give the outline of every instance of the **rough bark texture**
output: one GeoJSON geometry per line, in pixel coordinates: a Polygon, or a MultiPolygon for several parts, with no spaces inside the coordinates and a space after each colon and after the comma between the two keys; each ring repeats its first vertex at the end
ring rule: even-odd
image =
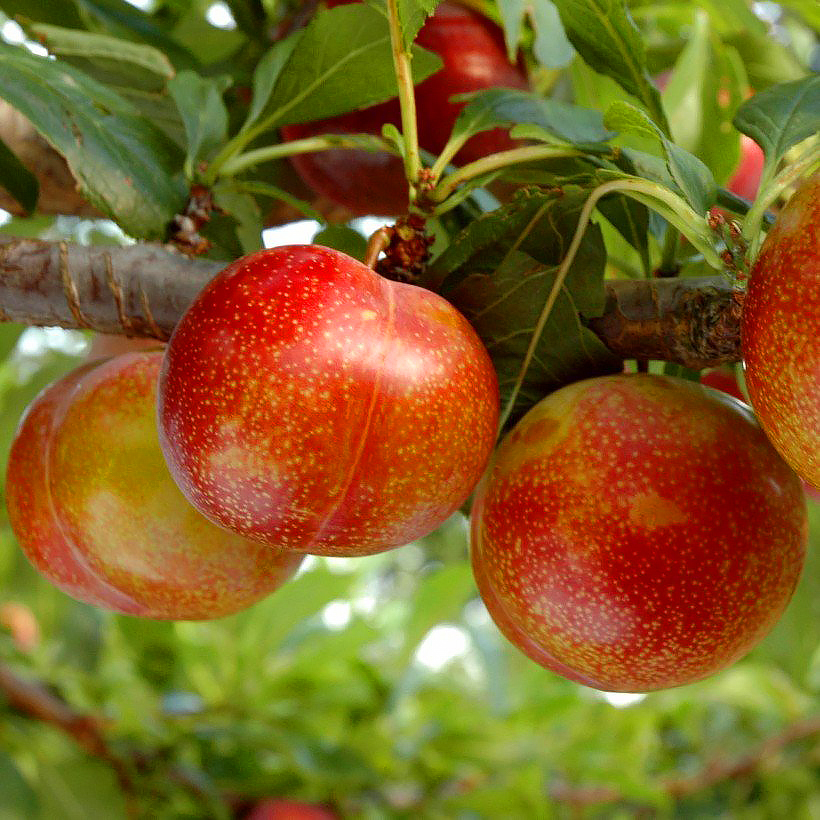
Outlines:
{"type": "MultiPolygon", "coordinates": [[[[200,259],[192,259],[160,245],[143,243],[125,247],[85,247],[67,243],[0,237],[0,319],[30,324],[93,329],[101,332],[167,340],[181,315],[204,285],[223,267],[223,263],[200,259]]],[[[592,329],[614,353],[624,358],[659,359],[697,369],[740,360],[739,322],[741,295],[721,278],[608,281],[605,315],[589,322],[592,329]]]]}

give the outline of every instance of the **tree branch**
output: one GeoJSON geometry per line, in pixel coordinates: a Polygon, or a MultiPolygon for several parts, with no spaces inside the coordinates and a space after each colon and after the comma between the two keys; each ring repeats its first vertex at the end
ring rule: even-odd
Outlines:
{"type": "MultiPolygon", "coordinates": [[[[224,266],[223,262],[189,258],[163,246],[144,243],[123,247],[85,247],[67,243],[0,237],[0,320],[75,328],[90,328],[101,332],[167,340],[179,318],[205,284],[224,266]]],[[[726,281],[718,277],[699,279],[611,280],[606,283],[607,298],[604,315],[589,322],[591,328],[613,352],[624,358],[656,359],[674,362],[696,370],[740,359],[739,323],[741,295],[726,281]]]]}

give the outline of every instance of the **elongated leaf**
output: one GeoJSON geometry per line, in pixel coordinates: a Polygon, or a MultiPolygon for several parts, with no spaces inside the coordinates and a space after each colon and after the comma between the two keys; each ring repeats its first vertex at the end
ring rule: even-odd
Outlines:
{"type": "Polygon", "coordinates": [[[813,75],[800,80],[775,86],[757,94],[741,105],[734,118],[734,124],[739,130],[751,137],[760,145],[766,156],[767,164],[776,163],[790,147],[810,136],[820,133],[820,75],[813,75]]]}
{"type": "Polygon", "coordinates": [[[103,84],[138,89],[144,91],[161,92],[174,73],[173,67],[163,52],[151,46],[136,43],[113,36],[58,26],[37,24],[29,27],[30,33],[54,55],[76,67],[103,84]]]}
{"type": "Polygon", "coordinates": [[[500,14],[508,58],[514,60],[517,52],[526,5],[525,0],[498,0],[497,6],[500,14]]]}
{"type": "Polygon", "coordinates": [[[0,187],[4,188],[28,213],[34,212],[39,194],[39,184],[37,179],[20,161],[2,139],[0,139],[0,187]]]}
{"type": "Polygon", "coordinates": [[[243,129],[244,130],[254,124],[267,107],[277,81],[282,70],[287,63],[304,34],[304,30],[299,30],[273,45],[258,62],[253,75],[253,92],[251,104],[243,129]]]}
{"type": "Polygon", "coordinates": [[[575,55],[575,51],[568,39],[563,27],[557,8],[551,0],[540,0],[532,5],[531,12],[532,21],[536,36],[533,46],[533,51],[537,59],[544,67],[553,69],[562,68],[570,63],[575,55]]]}
{"type": "MultiPolygon", "coordinates": [[[[459,95],[460,99],[469,100],[460,113],[453,130],[453,135],[469,135],[501,126],[526,125],[535,126],[547,132],[547,141],[555,142],[556,138],[562,142],[575,145],[599,147],[613,136],[614,132],[604,127],[602,115],[598,112],[576,106],[557,100],[544,98],[535,93],[515,90],[492,89],[468,95],[459,95]]],[[[536,131],[528,131],[526,136],[535,137],[536,131]]]]}
{"type": "Polygon", "coordinates": [[[62,820],[88,820],[92,818],[105,818],[109,820],[127,820],[129,815],[123,794],[118,784],[114,771],[109,765],[92,759],[80,761],[76,760],[52,766],[43,764],[40,769],[40,797],[42,804],[42,817],[58,817],[62,820]]]}
{"type": "Polygon", "coordinates": [[[184,202],[184,189],[174,175],[180,159],[174,147],[160,131],[139,116],[131,105],[120,96],[73,67],[56,61],[34,56],[24,49],[0,44],[0,96],[28,117],[37,130],[64,156],[84,195],[99,209],[116,220],[127,233],[140,238],[162,238],[168,222],[184,202]]]}
{"type": "Polygon", "coordinates": [[[816,31],[820,32],[820,6],[813,0],[780,0],[780,5],[789,9],[802,16],[808,24],[812,26],[816,31]]]}
{"type": "Polygon", "coordinates": [[[205,78],[191,71],[182,71],[168,83],[168,89],[181,115],[187,135],[187,152],[185,167],[188,177],[192,179],[195,164],[200,160],[207,159],[227,139],[228,123],[228,113],[222,97],[228,83],[221,78],[205,78]]]}
{"type": "MultiPolygon", "coordinates": [[[[278,76],[270,97],[258,117],[270,126],[297,122],[302,123],[343,113],[387,100],[397,94],[387,19],[375,9],[359,4],[330,9],[319,13],[306,28],[278,76]]],[[[414,81],[419,82],[440,68],[442,63],[438,56],[414,47],[412,64],[414,81]]]]}
{"type": "Polygon", "coordinates": [[[716,190],[714,178],[703,162],[668,139],[651,119],[641,109],[627,102],[615,102],[604,115],[604,124],[613,129],[654,139],[662,146],[670,175],[693,209],[699,213],[705,213],[714,201],[716,190]]]}
{"type": "MultiPolygon", "coordinates": [[[[184,47],[170,32],[157,23],[146,13],[125,0],[74,0],[86,19],[82,23],[88,27],[89,18],[106,33],[131,39],[154,46],[167,55],[175,67],[196,70],[198,62],[191,52],[184,47]]],[[[63,25],[71,25],[68,21],[60,19],[50,21],[63,25]]]]}
{"type": "Polygon", "coordinates": [[[555,0],[569,40],[587,63],[597,71],[616,80],[622,88],[636,97],[645,105],[651,116],[664,132],[668,130],[658,91],[647,70],[644,42],[623,0],[555,0]]]}
{"type": "Polygon", "coordinates": [[[405,50],[409,50],[413,42],[429,15],[433,13],[440,0],[397,0],[398,15],[402,39],[405,50]]]}
{"type": "Polygon", "coordinates": [[[33,820],[37,816],[38,800],[37,795],[20,773],[13,761],[4,754],[0,753],[0,816],[0,820],[33,820]]]}
{"type": "MultiPolygon", "coordinates": [[[[442,292],[468,317],[489,351],[499,377],[503,406],[520,372],[539,317],[555,281],[555,273],[566,252],[567,238],[573,234],[587,191],[566,186],[561,194],[529,191],[518,195],[511,203],[469,225],[435,263],[434,272],[442,281],[442,292]]],[[[512,422],[547,393],[571,381],[618,370],[622,364],[584,324],[583,320],[601,314],[605,300],[603,284],[605,254],[599,229],[591,226],[586,233],[530,362],[511,420],[512,422]]]]}

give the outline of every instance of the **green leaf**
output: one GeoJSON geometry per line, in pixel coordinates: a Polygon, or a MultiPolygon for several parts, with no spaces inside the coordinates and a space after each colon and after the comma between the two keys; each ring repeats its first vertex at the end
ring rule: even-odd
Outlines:
{"type": "Polygon", "coordinates": [[[20,336],[25,329],[24,325],[6,322],[0,323],[0,364],[2,364],[15,347],[20,336]]]}
{"type": "Polygon", "coordinates": [[[37,179],[22,163],[1,138],[0,141],[0,187],[4,188],[28,213],[33,212],[36,207],[39,194],[39,184],[37,179]]]}
{"type": "Polygon", "coordinates": [[[522,23],[526,7],[526,0],[498,0],[497,6],[500,15],[508,58],[513,61],[516,56],[521,35],[522,23]]]}
{"type": "Polygon", "coordinates": [[[178,74],[168,82],[168,89],[182,117],[187,137],[187,153],[185,163],[185,171],[189,179],[194,179],[196,165],[199,161],[208,159],[227,139],[228,125],[228,113],[222,97],[230,81],[226,78],[205,78],[191,71],[186,70],[178,74]]]}
{"type": "Polygon", "coordinates": [[[806,22],[815,29],[816,32],[820,32],[820,7],[815,0],[780,0],[780,5],[790,10],[803,17],[806,22]]]}
{"type": "Polygon", "coordinates": [[[262,213],[254,197],[230,180],[226,180],[217,184],[213,190],[215,203],[224,213],[232,218],[236,224],[236,234],[244,254],[262,249],[262,236],[263,224],[262,213]]]}
{"type": "Polygon", "coordinates": [[[38,796],[21,774],[12,760],[4,754],[0,753],[0,816],[0,820],[34,820],[38,815],[38,796]]]}
{"type": "Polygon", "coordinates": [[[50,23],[73,27],[81,27],[83,23],[74,0],[3,0],[1,11],[11,19],[20,19],[45,23],[50,23]]]}
{"type": "Polygon", "coordinates": [[[653,139],[661,145],[665,154],[667,167],[672,178],[694,210],[704,215],[716,197],[716,186],[712,174],[702,161],[669,140],[643,110],[629,103],[621,101],[612,104],[604,116],[604,124],[613,129],[653,139]]]}
{"type": "MultiPolygon", "coordinates": [[[[555,273],[566,252],[566,237],[572,236],[588,191],[566,185],[560,193],[528,191],[517,195],[512,202],[470,224],[433,265],[432,273],[442,281],[442,293],[470,320],[488,350],[498,373],[503,407],[518,376],[538,318],[555,281],[555,273]]],[[[579,379],[619,370],[622,364],[584,324],[584,319],[600,315],[605,303],[603,280],[605,253],[598,227],[590,226],[587,231],[535,350],[535,358],[528,367],[511,422],[555,388],[579,379]]]]}
{"type": "Polygon", "coordinates": [[[43,819],[59,817],[63,820],[89,820],[95,818],[110,820],[127,820],[129,814],[125,799],[112,768],[98,761],[73,759],[56,765],[43,764],[40,768],[40,798],[42,807],[40,815],[43,819]]]}
{"type": "Polygon", "coordinates": [[[532,5],[531,12],[532,21],[535,32],[535,40],[533,44],[533,52],[541,65],[547,68],[556,69],[566,67],[572,60],[576,52],[567,38],[556,5],[550,0],[540,0],[532,5]]]}
{"type": "Polygon", "coordinates": [[[414,40],[424,24],[428,16],[434,12],[439,0],[397,0],[398,19],[401,32],[403,45],[405,50],[410,50],[414,40]]]}
{"type": "MultiPolygon", "coordinates": [[[[125,0],[75,0],[77,6],[80,10],[84,19],[82,24],[87,28],[104,29],[106,33],[127,38],[151,45],[164,52],[177,68],[190,68],[196,70],[198,63],[194,56],[165,28],[154,21],[151,16],[125,0]]],[[[63,18],[50,21],[62,25],[73,25],[63,18]]]]}
{"type": "Polygon", "coordinates": [[[639,99],[664,132],[669,132],[658,91],[647,70],[644,42],[623,0],[555,0],[569,40],[582,57],[593,69],[617,81],[622,88],[639,99]]]}
{"type": "Polygon", "coordinates": [[[517,125],[521,134],[536,139],[540,129],[547,134],[541,138],[551,142],[559,141],[574,145],[598,147],[614,136],[614,132],[604,127],[602,115],[598,112],[557,100],[544,98],[536,93],[514,90],[492,89],[468,95],[459,95],[457,99],[468,99],[453,128],[453,136],[470,135],[497,127],[517,125]],[[523,126],[534,126],[535,128],[524,130],[523,126]]]}
{"type": "Polygon", "coordinates": [[[148,92],[161,92],[174,73],[173,67],[165,54],[154,47],[103,34],[49,25],[37,24],[29,27],[30,33],[54,55],[76,67],[103,84],[142,90],[148,92]]]}
{"type": "Polygon", "coordinates": [[[330,224],[316,233],[312,240],[312,243],[339,250],[361,261],[364,259],[367,246],[367,240],[360,232],[349,226],[337,224],[330,224]]]}
{"type": "Polygon", "coordinates": [[[162,133],[135,113],[134,107],[116,93],[74,68],[61,62],[34,56],[25,49],[0,44],[0,95],[27,117],[38,131],[64,156],[83,193],[92,204],[117,221],[127,233],[140,238],[163,238],[166,225],[184,202],[184,189],[174,175],[178,161],[177,151],[162,133]]]}
{"type": "MultiPolygon", "coordinates": [[[[299,48],[293,48],[285,65],[281,68],[270,97],[257,117],[269,127],[291,123],[302,123],[325,118],[382,102],[395,96],[397,92],[387,20],[377,11],[359,3],[328,9],[316,15],[299,38],[299,48]]],[[[441,67],[441,58],[415,46],[412,53],[414,82],[422,81],[441,67]]]]}
{"type": "Polygon", "coordinates": [[[466,602],[476,591],[470,564],[463,563],[449,565],[426,577],[417,589],[408,621],[402,631],[403,649],[400,662],[405,665],[429,630],[441,622],[449,620],[459,620],[460,614],[466,602]]]}
{"type": "Polygon", "coordinates": [[[742,104],[735,115],[734,124],[742,132],[754,139],[764,151],[767,167],[776,164],[789,148],[801,141],[820,132],[820,75],[812,75],[804,79],[775,86],[757,94],[742,104]]]}
{"type": "Polygon", "coordinates": [[[253,91],[251,103],[247,117],[241,129],[245,130],[255,123],[266,108],[280,74],[300,41],[305,30],[301,29],[291,34],[271,47],[258,62],[254,70],[252,84],[253,91]]]}

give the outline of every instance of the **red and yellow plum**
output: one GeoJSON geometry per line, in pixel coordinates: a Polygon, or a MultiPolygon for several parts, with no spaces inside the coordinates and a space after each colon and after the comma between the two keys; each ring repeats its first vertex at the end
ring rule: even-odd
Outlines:
{"type": "Polygon", "coordinates": [[[590,379],[560,389],[536,405],[504,439],[478,489],[472,516],[472,563],[481,595],[497,625],[509,640],[538,663],[570,679],[602,690],[640,692],[675,686],[706,678],[744,655],[771,629],[790,599],[803,565],[807,533],[806,505],[800,481],[767,440],[748,408],[730,397],[693,383],[655,375],[635,374],[590,379]]]}

